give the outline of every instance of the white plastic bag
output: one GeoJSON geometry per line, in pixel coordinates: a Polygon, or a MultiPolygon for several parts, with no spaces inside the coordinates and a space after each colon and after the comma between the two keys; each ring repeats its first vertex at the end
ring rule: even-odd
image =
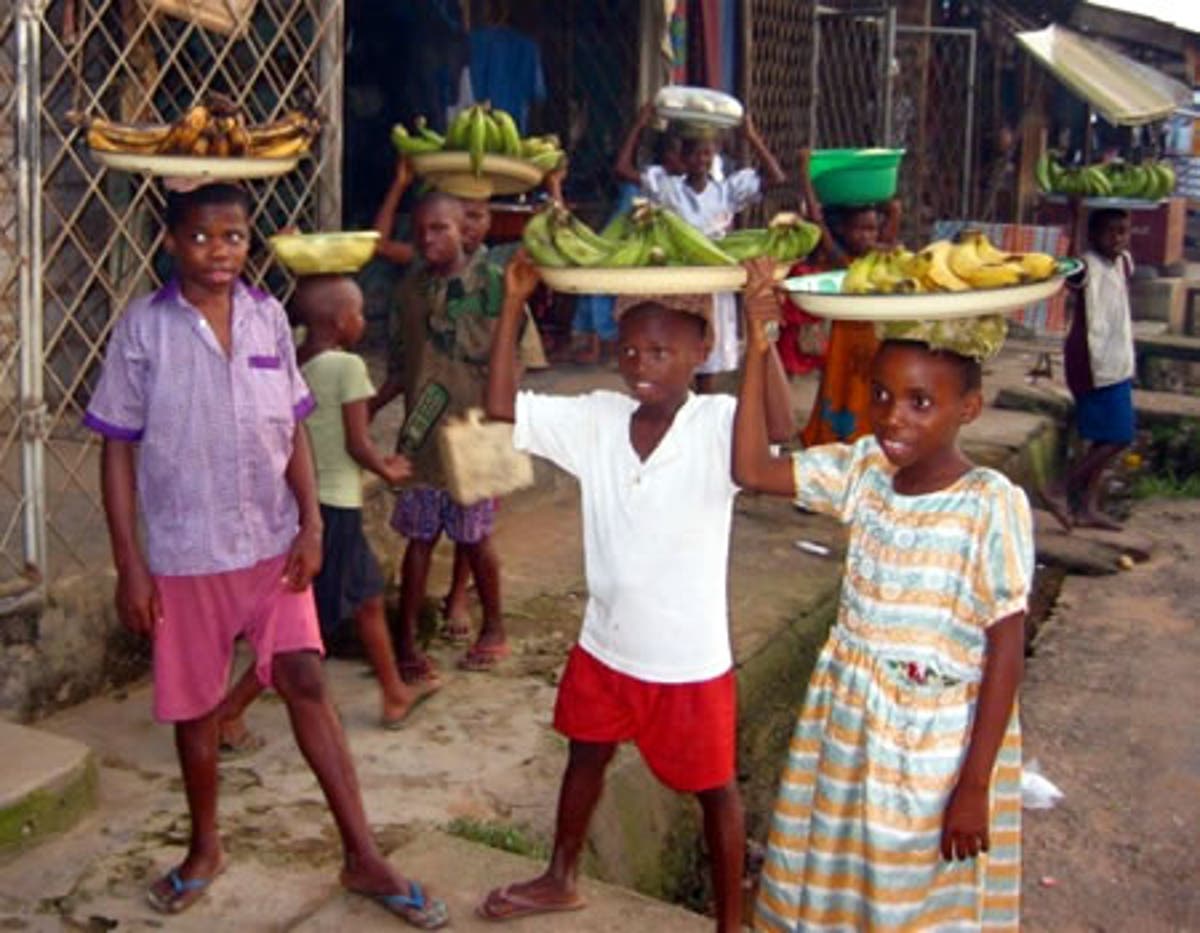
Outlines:
{"type": "Polygon", "coordinates": [[[1041,773],[1039,765],[1036,759],[1024,764],[1021,777],[1021,801],[1024,809],[1039,810],[1051,809],[1065,797],[1064,793],[1041,773]]]}

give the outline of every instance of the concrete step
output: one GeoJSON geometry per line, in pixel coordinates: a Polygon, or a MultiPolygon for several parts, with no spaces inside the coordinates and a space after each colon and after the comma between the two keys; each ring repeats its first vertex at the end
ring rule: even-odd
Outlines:
{"type": "Polygon", "coordinates": [[[16,724],[0,722],[0,858],[7,857],[26,849],[47,835],[68,829],[96,804],[97,765],[90,749],[81,742],[16,724]]]}
{"type": "MultiPolygon", "coordinates": [[[[457,931],[495,931],[496,924],[476,917],[475,908],[489,890],[497,886],[534,877],[545,869],[544,863],[436,832],[421,835],[388,857],[408,875],[429,884],[450,907],[452,928],[457,931]]],[[[642,896],[629,890],[586,879],[580,885],[589,906],[577,912],[551,914],[522,919],[519,929],[533,933],[569,930],[573,933],[602,933],[652,930],[656,933],[700,933],[713,929],[711,920],[678,907],[642,896]]],[[[343,931],[396,930],[396,921],[380,907],[359,896],[340,893],[307,919],[289,926],[292,933],[339,933],[343,931]]]]}

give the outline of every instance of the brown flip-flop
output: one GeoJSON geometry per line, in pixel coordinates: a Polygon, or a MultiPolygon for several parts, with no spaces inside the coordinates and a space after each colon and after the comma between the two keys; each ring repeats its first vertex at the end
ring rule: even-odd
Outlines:
{"type": "Polygon", "coordinates": [[[502,922],[542,914],[577,911],[585,907],[588,902],[577,895],[573,900],[566,902],[550,903],[535,901],[513,891],[511,885],[506,887],[493,889],[476,909],[476,915],[482,919],[494,922],[502,922]]]}

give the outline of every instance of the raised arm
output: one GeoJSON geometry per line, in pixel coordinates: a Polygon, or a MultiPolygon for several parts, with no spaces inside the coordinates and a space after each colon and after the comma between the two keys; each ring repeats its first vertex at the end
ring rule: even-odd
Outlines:
{"type": "Polygon", "coordinates": [[[784,171],[760,134],[750,114],[746,113],[742,128],[744,136],[759,160],[770,181],[775,184],[782,183],[786,177],[784,171]]]}
{"type": "Polygon", "coordinates": [[[636,164],[636,154],[639,141],[642,132],[654,116],[655,109],[652,101],[644,104],[629,131],[618,153],[614,170],[616,175],[622,180],[637,184],[642,180],[636,164]]]}
{"type": "Polygon", "coordinates": [[[491,419],[511,422],[515,420],[515,398],[519,375],[517,348],[520,329],[524,319],[526,303],[538,285],[539,279],[537,269],[523,248],[517,250],[505,269],[505,292],[500,314],[493,336],[488,369],[488,381],[485,402],[486,413],[491,419]]]}
{"type": "Polygon", "coordinates": [[[899,236],[900,224],[902,213],[902,206],[899,198],[893,198],[885,204],[878,241],[880,245],[889,246],[896,244],[899,236]]]}
{"type": "Polygon", "coordinates": [[[412,244],[392,239],[397,211],[402,197],[412,182],[414,175],[410,162],[402,155],[397,161],[395,176],[376,214],[374,228],[380,235],[376,248],[376,254],[398,264],[406,264],[412,261],[414,254],[412,244]]]}
{"type": "Polygon", "coordinates": [[[832,262],[837,256],[840,250],[825,219],[824,212],[813,186],[811,176],[811,160],[812,150],[803,146],[798,152],[799,178],[806,219],[818,226],[821,232],[820,249],[832,262]]]}
{"type": "Polygon", "coordinates": [[[155,624],[162,614],[161,600],[138,540],[137,522],[135,447],[133,442],[107,438],[103,441],[101,459],[101,488],[114,565],[117,572],[116,606],[120,620],[129,630],[147,637],[152,635],[155,624]]]}
{"type": "Polygon", "coordinates": [[[746,489],[793,497],[795,488],[791,457],[772,457],[769,447],[767,403],[768,360],[773,350],[773,344],[767,333],[767,324],[778,319],[778,303],[774,294],[773,262],[767,260],[748,264],[750,277],[745,294],[745,309],[747,328],[747,351],[734,426],[732,475],[735,483],[746,489]]]}

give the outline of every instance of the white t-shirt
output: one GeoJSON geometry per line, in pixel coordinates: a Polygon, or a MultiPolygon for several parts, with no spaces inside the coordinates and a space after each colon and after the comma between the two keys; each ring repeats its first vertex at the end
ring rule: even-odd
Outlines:
{"type": "Polygon", "coordinates": [[[1085,253],[1086,277],[1083,285],[1087,320],[1087,341],[1093,384],[1097,389],[1134,378],[1136,370],[1128,281],[1133,269],[1132,256],[1123,252],[1113,263],[1094,251],[1085,253]]]}
{"type": "Polygon", "coordinates": [[[723,395],[690,396],[647,461],[640,460],[630,441],[631,418],[638,405],[633,398],[605,390],[582,396],[547,396],[524,391],[517,395],[514,446],[548,459],[578,478],[581,487],[585,564],[589,595],[579,645],[609,667],[640,680],[662,683],[698,682],[721,676],[732,667],[727,608],[727,566],[733,500],[738,490],[731,477],[732,430],[736,399],[723,395]]]}

